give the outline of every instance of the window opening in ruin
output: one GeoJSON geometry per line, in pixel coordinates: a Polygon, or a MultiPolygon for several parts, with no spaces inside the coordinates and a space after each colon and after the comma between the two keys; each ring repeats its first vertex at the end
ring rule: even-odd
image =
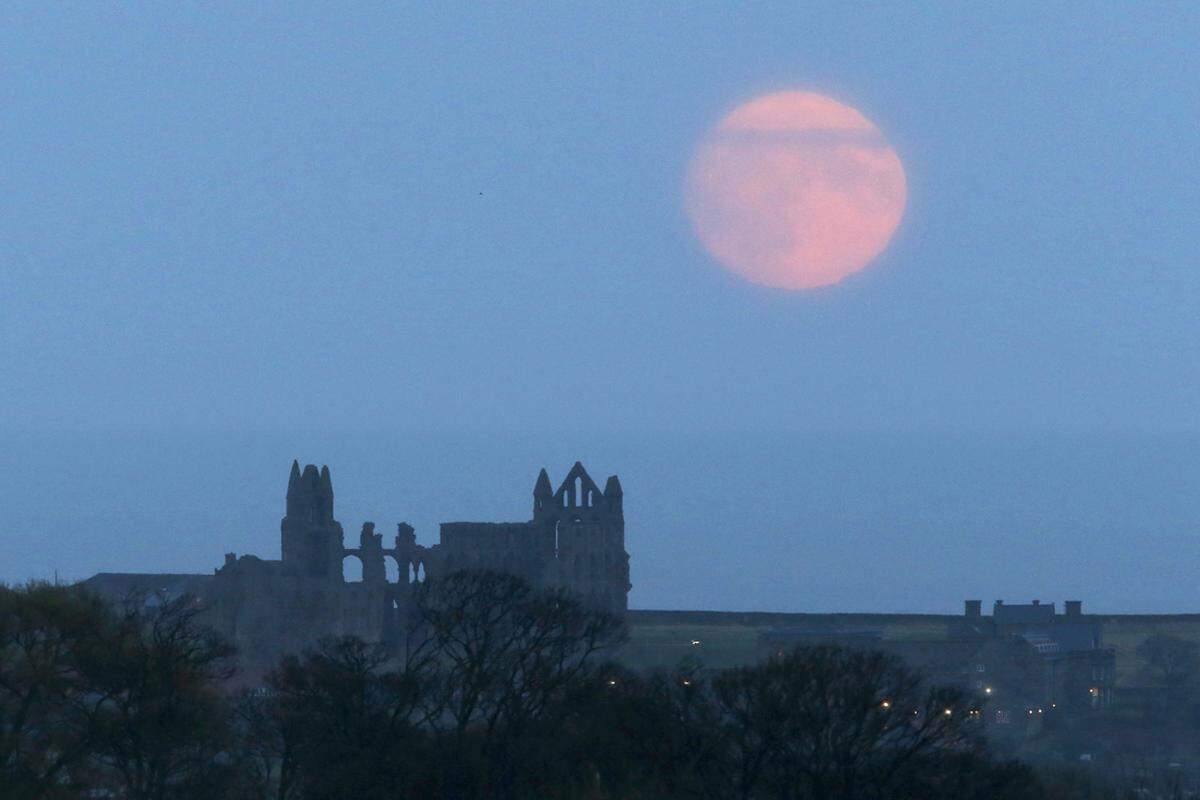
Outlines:
{"type": "Polygon", "coordinates": [[[385,575],[387,583],[398,583],[400,580],[400,568],[396,559],[390,556],[385,556],[384,560],[385,568],[385,575]]]}
{"type": "Polygon", "coordinates": [[[344,582],[351,583],[362,582],[363,578],[363,570],[362,563],[358,556],[354,555],[348,555],[343,558],[342,570],[344,582]]]}

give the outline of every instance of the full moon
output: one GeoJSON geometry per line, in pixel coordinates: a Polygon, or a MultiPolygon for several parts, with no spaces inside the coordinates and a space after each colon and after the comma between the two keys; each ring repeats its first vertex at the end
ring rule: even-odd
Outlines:
{"type": "Polygon", "coordinates": [[[725,116],[698,147],[689,167],[686,195],[687,211],[703,247],[723,266],[753,283],[793,290],[811,289],[836,283],[864,268],[884,250],[902,218],[906,203],[906,178],[899,158],[883,138],[878,128],[857,110],[816,93],[789,91],[762,96],[738,107],[725,116]]]}

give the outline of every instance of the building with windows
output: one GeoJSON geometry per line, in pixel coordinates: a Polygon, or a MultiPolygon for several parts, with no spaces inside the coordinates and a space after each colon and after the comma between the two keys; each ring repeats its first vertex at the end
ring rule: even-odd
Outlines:
{"type": "Polygon", "coordinates": [[[1104,706],[1111,704],[1115,670],[1115,649],[1104,647],[1102,622],[1083,613],[1081,600],[1065,600],[1063,613],[1056,613],[1055,603],[1045,603],[1035,600],[1028,604],[1007,604],[1001,600],[994,602],[991,616],[982,614],[982,601],[966,600],[964,606],[964,615],[949,622],[947,634],[952,639],[985,642],[1006,642],[1027,648],[1037,655],[1030,670],[1020,679],[1026,690],[1054,707],[1064,706],[1073,709],[1104,706]]]}

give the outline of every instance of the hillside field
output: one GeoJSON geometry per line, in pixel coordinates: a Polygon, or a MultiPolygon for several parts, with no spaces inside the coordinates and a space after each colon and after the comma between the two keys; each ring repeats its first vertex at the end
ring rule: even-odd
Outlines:
{"type": "MultiPolygon", "coordinates": [[[[869,631],[881,634],[884,639],[913,641],[945,639],[948,622],[956,618],[948,615],[887,614],[793,614],[635,610],[629,613],[629,639],[616,655],[621,662],[640,668],[671,667],[688,658],[710,668],[723,668],[750,663],[760,658],[765,651],[761,641],[762,634],[773,629],[799,628],[809,631],[869,631]]],[[[1117,686],[1140,687],[1154,684],[1136,652],[1139,644],[1152,633],[1160,632],[1200,642],[1200,614],[1192,615],[1103,615],[1095,617],[1103,621],[1104,645],[1116,649],[1117,686]]]]}

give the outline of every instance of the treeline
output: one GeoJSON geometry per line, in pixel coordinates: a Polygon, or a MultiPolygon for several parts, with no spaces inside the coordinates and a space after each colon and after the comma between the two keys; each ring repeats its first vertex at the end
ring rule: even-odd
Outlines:
{"type": "Polygon", "coordinates": [[[202,608],[192,599],[134,598],[116,609],[76,588],[41,585],[0,589],[0,795],[4,798],[77,798],[281,800],[416,798],[804,799],[1020,800],[1050,796],[1030,768],[988,755],[977,700],[949,688],[930,687],[893,656],[829,647],[803,648],[755,666],[711,674],[685,665],[674,671],[640,674],[613,664],[605,655],[624,635],[621,620],[586,608],[562,591],[536,590],[512,575],[465,571],[421,586],[407,639],[385,648],[350,638],[324,641],[310,652],[284,659],[259,687],[232,692],[233,650],[202,624],[202,608]]]}

